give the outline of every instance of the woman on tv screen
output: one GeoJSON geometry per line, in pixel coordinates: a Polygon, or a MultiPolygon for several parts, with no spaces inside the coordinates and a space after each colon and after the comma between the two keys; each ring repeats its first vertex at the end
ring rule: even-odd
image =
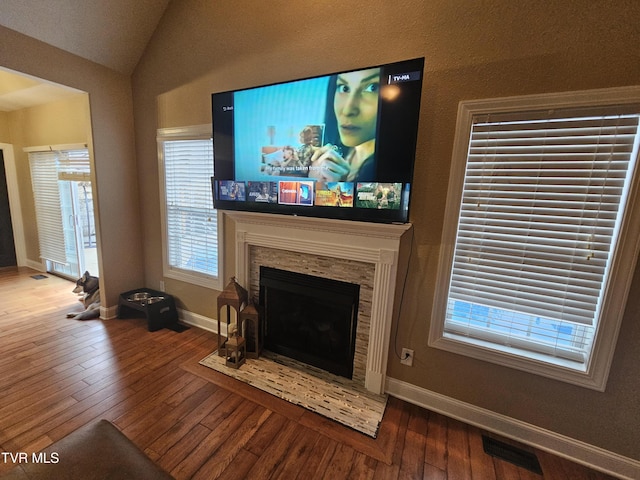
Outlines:
{"type": "Polygon", "coordinates": [[[333,92],[333,99],[327,103],[333,107],[327,118],[327,131],[331,130],[331,125],[335,124],[338,137],[335,143],[328,143],[322,147],[317,148],[311,158],[311,165],[309,169],[309,177],[327,181],[370,181],[375,179],[375,153],[378,113],[378,105],[380,85],[380,67],[338,74],[330,83],[330,88],[333,92]]]}

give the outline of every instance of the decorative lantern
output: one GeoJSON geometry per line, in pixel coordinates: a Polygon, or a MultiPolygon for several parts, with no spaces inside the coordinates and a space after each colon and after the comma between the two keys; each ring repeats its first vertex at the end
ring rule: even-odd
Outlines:
{"type": "Polygon", "coordinates": [[[226,357],[226,366],[237,369],[246,362],[246,343],[244,338],[236,335],[229,338],[225,343],[226,357]]]}
{"type": "Polygon", "coordinates": [[[248,358],[258,358],[262,350],[264,338],[263,326],[263,322],[261,322],[259,309],[254,298],[240,313],[240,324],[242,328],[242,334],[244,337],[247,345],[246,349],[248,358]]]}
{"type": "Polygon", "coordinates": [[[236,320],[239,319],[239,314],[246,305],[248,297],[248,292],[236,282],[235,277],[232,277],[229,283],[217,298],[218,316],[217,324],[218,352],[218,356],[226,356],[226,344],[229,337],[229,328],[232,321],[231,311],[234,310],[236,320]],[[221,324],[222,312],[223,307],[227,308],[225,317],[226,324],[227,338],[222,336],[221,324]]]}

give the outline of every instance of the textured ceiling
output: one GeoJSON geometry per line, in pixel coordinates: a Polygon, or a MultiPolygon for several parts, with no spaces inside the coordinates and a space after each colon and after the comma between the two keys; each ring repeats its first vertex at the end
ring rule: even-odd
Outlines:
{"type": "MultiPolygon", "coordinates": [[[[170,0],[46,0],[0,0],[0,25],[16,31],[127,75],[132,73],[170,0]]],[[[45,82],[41,84],[32,78],[23,81],[13,78],[6,72],[0,72],[0,111],[10,111],[56,100],[72,92],[64,89],[58,91],[55,85],[45,82]]]]}
{"type": "Polygon", "coordinates": [[[1,0],[0,5],[0,24],[21,33],[128,75],[132,73],[170,0],[46,0],[1,0]]]}

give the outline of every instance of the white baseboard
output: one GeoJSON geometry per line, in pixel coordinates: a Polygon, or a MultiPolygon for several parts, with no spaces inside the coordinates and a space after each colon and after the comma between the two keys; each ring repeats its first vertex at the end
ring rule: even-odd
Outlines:
{"type": "Polygon", "coordinates": [[[117,311],[118,307],[119,306],[116,305],[109,307],[100,306],[100,318],[103,319],[112,319],[117,317],[117,311]]]}
{"type": "Polygon", "coordinates": [[[44,272],[46,271],[46,268],[43,262],[39,261],[29,260],[31,259],[26,259],[26,263],[24,266],[28,267],[37,271],[44,272]]]}
{"type": "Polygon", "coordinates": [[[506,437],[611,475],[630,480],[640,478],[640,461],[635,460],[539,427],[445,396],[387,376],[386,391],[390,395],[477,427],[506,437]]]}
{"type": "MultiPolygon", "coordinates": [[[[214,333],[218,333],[217,324],[217,320],[187,311],[182,309],[178,309],[178,315],[180,320],[184,323],[188,325],[195,326],[214,333]]],[[[226,325],[223,321],[221,324],[221,330],[223,330],[223,335],[226,335],[226,325]]]]}
{"type": "MultiPolygon", "coordinates": [[[[178,308],[177,311],[179,320],[188,325],[195,326],[214,333],[217,333],[217,320],[213,319],[178,308]]],[[[117,317],[118,305],[108,307],[101,306],[100,309],[101,314],[100,319],[112,319],[117,317]]],[[[226,333],[226,325],[223,324],[221,329],[226,333]]]]}

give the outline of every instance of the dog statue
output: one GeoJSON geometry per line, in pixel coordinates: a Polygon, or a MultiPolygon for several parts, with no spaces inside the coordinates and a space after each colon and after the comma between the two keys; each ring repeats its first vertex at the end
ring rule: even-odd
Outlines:
{"type": "Polygon", "coordinates": [[[85,320],[98,318],[100,315],[100,305],[99,278],[91,275],[87,270],[76,282],[76,286],[72,292],[82,296],[80,300],[84,307],[83,312],[68,312],[66,317],[78,320],[85,320]]]}

